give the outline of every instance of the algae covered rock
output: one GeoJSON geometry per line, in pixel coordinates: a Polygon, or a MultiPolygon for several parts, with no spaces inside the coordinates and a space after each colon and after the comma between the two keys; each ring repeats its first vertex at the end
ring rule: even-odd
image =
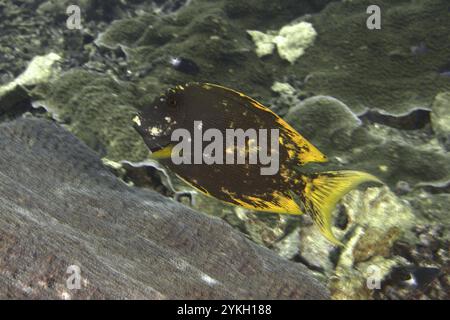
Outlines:
{"type": "Polygon", "coordinates": [[[128,83],[119,82],[106,75],[98,74],[81,70],[74,70],[66,73],[56,80],[47,85],[39,87],[35,93],[44,96],[43,102],[48,110],[73,133],[101,155],[111,160],[119,161],[126,159],[134,161],[145,159],[148,154],[147,149],[131,125],[131,120],[136,112],[136,94],[132,85],[128,83]]]}
{"type": "Polygon", "coordinates": [[[450,149],[450,92],[445,92],[437,95],[433,103],[431,113],[431,121],[433,130],[435,131],[439,139],[442,140],[447,149],[450,149]]]}
{"type": "Polygon", "coordinates": [[[447,9],[445,1],[430,0],[412,3],[405,1],[377,1],[359,0],[348,2],[333,2],[319,13],[309,16],[304,15],[323,8],[324,2],[317,6],[312,6],[310,1],[284,1],[276,4],[266,1],[242,3],[238,1],[218,1],[211,2],[199,0],[185,6],[172,15],[164,16],[149,12],[138,16],[115,21],[96,41],[97,45],[112,48],[122,47],[126,54],[130,75],[140,79],[140,86],[152,87],[156,94],[169,86],[188,81],[209,81],[232,87],[267,102],[270,96],[269,88],[275,79],[293,78],[302,83],[299,89],[312,95],[323,95],[336,97],[358,115],[369,109],[380,110],[386,114],[401,115],[420,108],[429,109],[435,95],[450,88],[450,84],[444,72],[450,56],[450,51],[444,44],[449,42],[447,9]],[[295,49],[293,55],[280,53],[290,61],[295,61],[294,65],[274,55],[265,56],[276,47],[292,49],[301,43],[297,40],[289,40],[287,34],[300,37],[303,32],[293,32],[293,27],[314,25],[310,39],[315,38],[314,44],[304,51],[295,49]],[[183,57],[193,61],[199,66],[200,74],[193,76],[178,72],[169,64],[173,57],[183,57]],[[382,8],[382,30],[370,30],[365,27],[367,6],[377,4],[382,8]],[[276,31],[264,33],[260,30],[283,30],[283,36],[276,31]],[[255,46],[251,37],[258,43],[258,53],[254,52],[255,46]],[[245,30],[259,30],[249,36],[245,30]],[[301,54],[301,59],[295,60],[301,54]]]}
{"type": "Polygon", "coordinates": [[[441,74],[443,70],[447,70],[450,57],[450,50],[446,44],[450,42],[448,11],[448,2],[443,0],[412,1],[400,0],[395,1],[385,0],[355,0],[332,3],[317,15],[312,16],[310,20],[318,34],[315,42],[296,63],[291,70],[297,73],[298,77],[308,77],[303,90],[310,91],[317,95],[330,95],[342,101],[358,114],[369,108],[381,110],[385,113],[399,115],[418,108],[429,108],[436,94],[450,88],[449,78],[441,74]],[[378,5],[381,9],[381,30],[369,30],[365,24],[369,16],[365,10],[371,5],[378,5]],[[416,50],[419,45],[422,49],[416,50]]]}
{"type": "Polygon", "coordinates": [[[317,147],[326,149],[341,149],[349,145],[344,143],[349,140],[349,137],[354,129],[361,125],[361,121],[345,104],[333,97],[321,96],[317,96],[306,99],[294,107],[290,109],[285,118],[289,123],[308,139],[317,145],[317,147]]]}
{"type": "MultiPolygon", "coordinates": [[[[300,6],[298,0],[290,0],[274,3],[270,1],[225,1],[217,0],[213,1],[200,0],[189,3],[173,14],[164,16],[156,13],[148,12],[135,17],[114,21],[108,29],[95,40],[98,46],[109,48],[122,47],[125,52],[131,76],[139,79],[139,85],[152,88],[156,95],[169,86],[190,81],[207,81],[233,87],[252,95],[270,97],[267,88],[271,85],[273,77],[277,72],[278,64],[271,65],[259,60],[254,52],[254,45],[246,31],[255,29],[264,30],[278,30],[298,17],[322,9],[327,0],[313,6],[309,1],[302,1],[300,6]],[[171,60],[178,57],[185,58],[193,61],[198,65],[200,72],[194,76],[179,72],[172,67],[171,60]],[[273,15],[274,9],[277,14],[273,15]]],[[[287,27],[279,41],[281,47],[293,57],[299,54],[295,37],[300,34],[287,27]]],[[[300,26],[311,31],[303,22],[300,26]]]]}
{"type": "Polygon", "coordinates": [[[337,261],[335,272],[336,278],[330,284],[335,298],[372,298],[375,291],[366,284],[370,273],[369,268],[376,271],[379,283],[387,276],[392,268],[406,262],[400,257],[396,257],[393,253],[393,248],[396,241],[411,232],[412,226],[418,223],[409,205],[397,197],[386,188],[370,188],[363,192],[356,190],[351,192],[343,199],[342,203],[349,218],[349,222],[346,236],[347,242],[337,261]]]}

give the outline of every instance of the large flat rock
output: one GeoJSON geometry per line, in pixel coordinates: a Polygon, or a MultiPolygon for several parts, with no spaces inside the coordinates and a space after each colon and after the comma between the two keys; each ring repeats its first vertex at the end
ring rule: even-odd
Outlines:
{"type": "Polygon", "coordinates": [[[126,298],[162,299],[175,298],[254,298],[258,299],[271,298],[315,299],[328,297],[328,292],[324,286],[312,277],[305,266],[282,259],[272,252],[249,241],[240,233],[221,220],[194,211],[154,192],[127,186],[107,170],[94,152],[60,126],[45,120],[26,118],[0,124],[0,298],[126,298]],[[65,283],[69,276],[66,269],[71,265],[79,266],[81,276],[81,289],[68,289],[65,283]]]}

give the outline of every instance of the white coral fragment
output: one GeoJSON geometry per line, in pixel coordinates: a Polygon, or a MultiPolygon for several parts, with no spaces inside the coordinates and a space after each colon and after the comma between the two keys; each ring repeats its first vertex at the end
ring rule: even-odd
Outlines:
{"type": "Polygon", "coordinates": [[[247,30],[247,33],[251,36],[254,43],[255,43],[256,47],[255,51],[258,57],[261,57],[272,54],[275,47],[275,43],[273,41],[275,37],[274,35],[266,34],[262,32],[255,30],[247,30]]]}
{"type": "Polygon", "coordinates": [[[270,54],[272,54],[275,47],[276,46],[279,56],[292,64],[301,56],[304,54],[306,48],[312,45],[317,35],[317,33],[311,23],[302,21],[296,24],[284,26],[277,32],[272,32],[264,33],[260,31],[252,30],[247,30],[256,46],[256,54],[260,57],[270,54]]]}

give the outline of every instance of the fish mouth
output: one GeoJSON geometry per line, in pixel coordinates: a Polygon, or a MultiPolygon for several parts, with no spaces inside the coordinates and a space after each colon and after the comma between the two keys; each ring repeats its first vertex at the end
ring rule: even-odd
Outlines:
{"type": "Polygon", "coordinates": [[[149,150],[153,153],[155,152],[163,149],[170,145],[170,143],[168,143],[164,145],[160,144],[156,144],[158,145],[153,147],[148,146],[149,150]]]}

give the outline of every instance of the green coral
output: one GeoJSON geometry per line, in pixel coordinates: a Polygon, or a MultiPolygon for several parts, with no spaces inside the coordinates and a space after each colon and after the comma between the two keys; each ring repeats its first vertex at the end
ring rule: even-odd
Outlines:
{"type": "Polygon", "coordinates": [[[209,81],[236,88],[265,102],[269,101],[271,85],[275,79],[294,78],[302,81],[301,89],[311,95],[328,95],[340,99],[355,112],[360,113],[367,109],[379,109],[391,114],[404,114],[416,108],[429,108],[434,97],[438,92],[450,89],[448,78],[438,74],[450,59],[450,49],[446,45],[450,40],[450,22],[445,1],[439,0],[424,0],[412,2],[404,0],[389,1],[385,0],[359,0],[348,2],[333,2],[318,14],[301,18],[304,23],[312,23],[318,35],[314,43],[293,66],[274,54],[259,60],[254,50],[254,45],[245,30],[278,30],[289,22],[323,7],[325,0],[314,8],[309,2],[287,1],[280,2],[264,1],[213,1],[197,0],[174,14],[162,16],[151,13],[114,22],[98,40],[98,44],[113,47],[122,44],[125,48],[131,73],[138,73],[141,69],[151,70],[138,84],[143,87],[152,86],[155,95],[169,86],[187,81],[209,81]],[[171,56],[182,56],[193,60],[199,65],[201,72],[197,76],[187,75],[173,70],[168,62],[171,56]],[[374,4],[382,7],[382,30],[370,30],[366,28],[367,7],[374,4]],[[413,49],[421,44],[426,49],[419,51],[413,49]]]}
{"type": "Polygon", "coordinates": [[[147,148],[133,128],[131,120],[136,112],[135,106],[136,92],[132,85],[118,82],[107,76],[80,70],[73,70],[65,74],[45,87],[40,87],[35,90],[35,94],[44,95],[47,106],[55,115],[72,132],[100,154],[111,160],[116,161],[127,159],[136,161],[145,159],[148,153],[147,148]]]}
{"type": "Polygon", "coordinates": [[[359,113],[368,108],[376,108],[392,114],[402,114],[419,107],[429,108],[436,93],[450,89],[450,81],[445,77],[439,75],[440,69],[450,60],[450,49],[447,45],[450,41],[450,20],[448,16],[448,2],[440,0],[417,1],[395,0],[358,0],[358,1],[334,3],[330,5],[319,14],[310,19],[318,33],[316,42],[295,65],[295,72],[308,79],[303,89],[314,93],[333,96],[344,102],[354,111],[359,113]],[[367,17],[366,8],[370,5],[380,5],[382,20],[381,30],[368,30],[365,25],[367,17]],[[413,47],[424,45],[424,52],[414,52],[413,47]]]}
{"type": "Polygon", "coordinates": [[[253,50],[254,45],[245,30],[250,29],[278,29],[299,16],[322,8],[326,1],[322,1],[319,5],[313,6],[306,2],[300,6],[297,0],[286,0],[281,3],[270,1],[215,1],[198,0],[182,8],[174,14],[163,16],[152,13],[146,13],[138,17],[115,21],[97,40],[98,45],[112,48],[122,44],[127,55],[128,66],[132,74],[140,74],[145,70],[143,78],[138,80],[140,87],[147,88],[156,96],[167,88],[176,84],[192,81],[206,81],[237,88],[255,97],[269,97],[269,90],[281,59],[278,57],[272,58],[279,62],[272,66],[257,58],[253,50]],[[181,73],[173,69],[169,62],[171,57],[181,56],[195,61],[201,69],[200,74],[194,76],[181,73]],[[272,14],[276,9],[277,15],[272,14]]]}

